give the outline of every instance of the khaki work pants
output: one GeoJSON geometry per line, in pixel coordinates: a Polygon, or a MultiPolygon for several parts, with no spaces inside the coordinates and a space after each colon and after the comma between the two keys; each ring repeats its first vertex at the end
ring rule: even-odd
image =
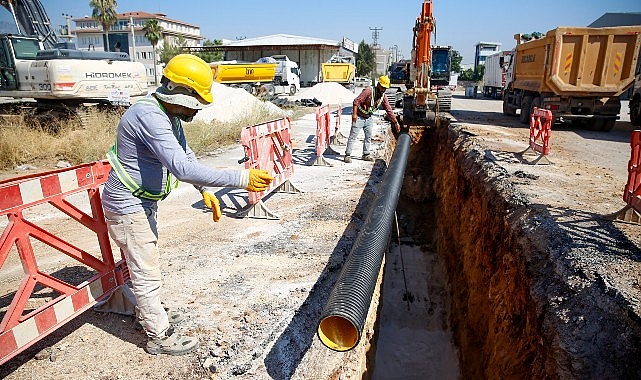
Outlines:
{"type": "Polygon", "coordinates": [[[156,210],[146,209],[132,214],[120,215],[105,211],[105,218],[110,236],[124,253],[130,274],[133,292],[136,298],[140,321],[150,339],[162,338],[169,327],[168,315],[161,303],[160,296],[162,286],[161,271],[157,246],[158,233],[157,228],[156,210]]]}

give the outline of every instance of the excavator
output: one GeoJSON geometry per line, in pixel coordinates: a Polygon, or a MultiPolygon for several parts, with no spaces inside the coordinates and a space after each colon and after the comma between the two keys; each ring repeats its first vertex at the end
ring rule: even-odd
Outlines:
{"type": "Polygon", "coordinates": [[[413,46],[411,59],[409,65],[409,77],[406,84],[407,89],[403,94],[403,121],[404,125],[433,126],[438,112],[449,112],[451,103],[451,90],[443,84],[449,83],[449,74],[451,63],[451,49],[447,47],[432,47],[431,42],[431,35],[435,30],[436,23],[432,11],[432,0],[423,0],[421,16],[417,18],[413,31],[413,46]]]}
{"type": "Polygon", "coordinates": [[[144,96],[147,92],[147,81],[146,70],[142,62],[131,62],[128,54],[119,52],[83,51],[67,48],[66,44],[58,42],[55,32],[51,28],[48,16],[39,0],[0,0],[0,5],[10,12],[16,25],[17,33],[0,33],[0,96],[5,98],[0,103],[0,114],[26,114],[50,121],[62,117],[77,117],[82,124],[92,121],[89,110],[97,106],[104,108],[121,109],[131,104],[132,97],[144,96]]]}

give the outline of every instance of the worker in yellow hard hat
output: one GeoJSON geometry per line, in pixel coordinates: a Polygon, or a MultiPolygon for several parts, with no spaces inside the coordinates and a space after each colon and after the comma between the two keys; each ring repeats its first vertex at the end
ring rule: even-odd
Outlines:
{"type": "Polygon", "coordinates": [[[362,159],[366,161],[374,161],[370,149],[373,124],[372,116],[379,108],[382,104],[390,119],[397,133],[400,131],[400,126],[385,94],[385,90],[390,87],[390,80],[388,76],[383,75],[378,78],[375,88],[370,86],[364,89],[353,101],[351,127],[344,158],[344,162],[350,163],[353,146],[360,130],[363,129],[364,135],[363,150],[362,159]]]}
{"type": "Polygon", "coordinates": [[[146,347],[149,354],[181,355],[193,350],[199,345],[196,338],[179,334],[173,327],[185,317],[179,311],[167,312],[161,303],[160,296],[162,280],[158,249],[157,208],[158,201],[163,200],[178,183],[173,178],[192,184],[201,191],[205,205],[212,209],[214,221],[218,221],[221,216],[219,200],[207,187],[231,187],[242,188],[252,191],[263,191],[268,188],[273,178],[267,171],[255,169],[243,170],[220,170],[201,165],[187,143],[181,122],[190,122],[198,111],[213,101],[211,90],[213,79],[212,71],[209,65],[199,57],[189,54],[180,54],[171,59],[164,68],[161,84],[154,93],[133,104],[123,115],[118,125],[116,142],[107,155],[111,168],[102,196],[102,202],[109,234],[124,253],[131,278],[133,292],[137,301],[136,313],[139,321],[149,338],[146,347]]]}

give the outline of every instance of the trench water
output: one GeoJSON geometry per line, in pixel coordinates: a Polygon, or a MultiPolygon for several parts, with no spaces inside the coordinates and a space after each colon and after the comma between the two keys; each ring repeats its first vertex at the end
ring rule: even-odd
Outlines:
{"type": "Polygon", "coordinates": [[[564,233],[549,213],[532,207],[525,197],[505,182],[505,173],[484,158],[484,152],[467,143],[465,135],[447,120],[439,118],[434,128],[410,128],[411,145],[389,244],[385,257],[377,308],[364,379],[578,378],[640,378],[639,356],[641,352],[641,323],[599,286],[577,290],[568,285],[568,277],[579,275],[569,261],[559,260],[559,252],[569,252],[576,248],[562,246],[564,233]],[[532,239],[533,234],[550,239],[532,239]]]}

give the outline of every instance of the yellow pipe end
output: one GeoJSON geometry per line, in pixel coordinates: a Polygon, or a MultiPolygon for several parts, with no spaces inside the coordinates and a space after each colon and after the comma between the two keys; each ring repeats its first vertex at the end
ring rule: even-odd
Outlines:
{"type": "Polygon", "coordinates": [[[347,351],[355,347],[359,339],[359,334],[357,328],[348,320],[339,316],[328,316],[319,322],[318,331],[318,335],[322,343],[329,348],[336,351],[347,351]]]}

